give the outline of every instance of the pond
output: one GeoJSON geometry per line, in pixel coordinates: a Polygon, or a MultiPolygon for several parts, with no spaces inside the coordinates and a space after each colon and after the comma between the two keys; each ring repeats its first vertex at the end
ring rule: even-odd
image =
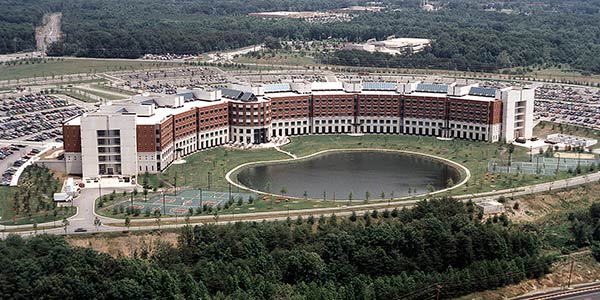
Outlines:
{"type": "Polygon", "coordinates": [[[460,180],[460,172],[455,167],[444,162],[430,157],[399,152],[367,151],[351,151],[349,152],[331,152],[303,160],[281,163],[255,165],[242,169],[237,176],[238,182],[250,188],[264,192],[287,195],[300,198],[305,197],[317,199],[349,199],[349,194],[352,193],[352,199],[365,199],[368,191],[370,199],[380,199],[383,191],[387,200],[392,194],[396,197],[427,193],[432,185],[434,190],[444,189],[450,180],[457,184],[460,180]]]}

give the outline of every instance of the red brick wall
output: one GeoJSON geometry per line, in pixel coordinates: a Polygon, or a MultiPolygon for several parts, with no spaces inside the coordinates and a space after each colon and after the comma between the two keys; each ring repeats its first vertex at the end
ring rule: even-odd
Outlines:
{"type": "Polygon", "coordinates": [[[382,95],[362,94],[358,94],[358,99],[359,111],[358,109],[359,116],[393,117],[400,117],[400,103],[401,99],[400,95],[382,95]]]}
{"type": "Polygon", "coordinates": [[[489,102],[471,100],[459,99],[454,99],[450,98],[448,103],[450,111],[449,114],[449,119],[453,121],[474,123],[485,124],[490,124],[489,120],[490,112],[489,102]]]}
{"type": "Polygon", "coordinates": [[[81,152],[81,133],[79,125],[63,125],[63,140],[64,138],[63,144],[65,152],[81,152]]]}
{"type": "Polygon", "coordinates": [[[495,101],[491,103],[491,113],[490,124],[497,124],[502,122],[502,101],[500,100],[495,100],[495,101]]]}
{"type": "Polygon", "coordinates": [[[270,98],[272,107],[272,116],[273,120],[289,119],[300,118],[308,118],[310,113],[309,108],[309,95],[297,95],[299,96],[294,96],[274,97],[270,98]]]}
{"type": "Polygon", "coordinates": [[[156,125],[136,125],[137,151],[140,152],[156,152],[156,125]]]}
{"type": "Polygon", "coordinates": [[[174,131],[176,140],[196,133],[197,127],[197,109],[191,109],[191,110],[174,115],[174,123],[175,129],[174,131]]]}
{"type": "Polygon", "coordinates": [[[446,98],[436,97],[422,97],[412,96],[406,95],[404,101],[404,116],[411,118],[444,119],[446,114],[446,107],[447,103],[446,98]]]}
{"type": "Polygon", "coordinates": [[[199,131],[207,131],[215,129],[215,128],[228,126],[229,120],[228,121],[229,115],[228,107],[227,103],[223,103],[213,106],[211,106],[198,108],[198,121],[199,131]]]}
{"type": "Polygon", "coordinates": [[[330,95],[313,95],[313,117],[336,117],[353,116],[354,112],[354,94],[334,94],[330,95]]]}
{"type": "Polygon", "coordinates": [[[160,139],[161,149],[167,148],[169,144],[173,142],[173,116],[169,117],[160,124],[160,139]]]}

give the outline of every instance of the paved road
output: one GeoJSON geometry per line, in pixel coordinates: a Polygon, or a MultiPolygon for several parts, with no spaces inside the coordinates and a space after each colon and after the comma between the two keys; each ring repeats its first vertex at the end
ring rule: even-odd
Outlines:
{"type": "MultiPolygon", "coordinates": [[[[67,229],[70,234],[77,228],[83,228],[90,232],[114,232],[123,231],[125,227],[113,226],[124,224],[123,220],[98,216],[94,213],[94,201],[99,195],[98,189],[83,189],[81,195],[73,203],[78,209],[77,214],[69,219],[70,223],[67,229]],[[94,220],[97,216],[102,221],[101,227],[94,226],[94,220]]],[[[600,172],[553,182],[539,184],[530,186],[485,193],[457,196],[456,198],[465,201],[470,199],[476,202],[495,200],[502,196],[508,197],[543,192],[587,183],[600,180],[600,172]]],[[[233,220],[231,215],[220,215],[221,221],[216,220],[219,225],[233,221],[249,221],[264,220],[269,221],[284,220],[288,217],[285,211],[273,211],[271,212],[262,212],[237,214],[233,220]]],[[[326,215],[334,213],[339,216],[351,215],[351,210],[343,208],[326,208],[295,210],[289,213],[294,217],[301,215],[306,218],[311,215],[326,215]]],[[[131,221],[131,231],[150,230],[165,228],[174,228],[184,226],[183,218],[179,218],[179,224],[157,226],[155,219],[140,219],[131,221]]],[[[400,202],[393,202],[388,206],[387,202],[379,202],[351,207],[358,213],[374,209],[382,209],[403,206],[411,206],[421,200],[407,200],[400,202]]],[[[191,216],[192,221],[214,222],[214,216],[191,216]]],[[[47,233],[64,234],[64,230],[60,228],[46,231],[47,233]]],[[[102,194],[112,193],[113,188],[103,188],[102,194]]],[[[176,218],[162,218],[162,222],[174,222],[176,218]]],[[[7,228],[26,228],[29,224],[15,227],[7,226],[7,228]]],[[[16,234],[27,236],[33,232],[20,232],[16,234]]],[[[53,222],[37,225],[40,227],[53,222]]],[[[116,191],[121,192],[126,189],[122,188],[116,191]]]]}

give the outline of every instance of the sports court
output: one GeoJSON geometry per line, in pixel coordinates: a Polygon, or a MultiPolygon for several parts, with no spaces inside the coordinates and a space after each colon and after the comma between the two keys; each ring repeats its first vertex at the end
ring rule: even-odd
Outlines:
{"type": "MultiPolygon", "coordinates": [[[[228,200],[230,195],[233,200],[237,203],[240,197],[244,203],[247,203],[249,198],[252,197],[256,199],[257,195],[250,193],[233,193],[209,191],[191,190],[180,191],[175,197],[173,194],[164,194],[164,206],[168,215],[180,215],[185,214],[192,208],[202,207],[204,205],[211,207],[215,207],[219,206],[223,207],[228,200]]],[[[158,195],[149,198],[147,202],[134,202],[133,207],[143,211],[148,208],[152,211],[163,209],[163,197],[158,195]]]]}
{"type": "Polygon", "coordinates": [[[490,161],[488,164],[488,171],[492,173],[533,174],[538,174],[548,176],[554,176],[557,170],[564,171],[573,170],[579,166],[581,168],[589,168],[590,165],[600,166],[600,160],[578,159],[568,158],[562,157],[562,152],[560,158],[554,158],[538,157],[534,158],[532,162],[512,162],[510,167],[501,165],[495,161],[490,161]]]}

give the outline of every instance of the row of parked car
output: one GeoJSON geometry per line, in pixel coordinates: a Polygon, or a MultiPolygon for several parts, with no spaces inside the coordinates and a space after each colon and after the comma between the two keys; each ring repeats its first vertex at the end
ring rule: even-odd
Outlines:
{"type": "Polygon", "coordinates": [[[20,97],[8,97],[0,100],[0,116],[8,116],[24,114],[44,110],[52,109],[69,106],[70,104],[66,100],[58,98],[54,96],[48,95],[33,94],[20,97]]]}
{"type": "Polygon", "coordinates": [[[546,84],[536,88],[535,97],[535,104],[534,111],[536,118],[540,118],[554,122],[558,122],[581,126],[600,128],[600,97],[600,89],[595,88],[581,87],[553,84],[546,84]]]}
{"type": "Polygon", "coordinates": [[[571,102],[536,100],[535,103],[534,112],[536,116],[555,122],[559,122],[588,127],[596,127],[600,128],[600,107],[582,104],[575,104],[571,102]]]}
{"type": "Polygon", "coordinates": [[[11,140],[21,138],[27,136],[33,136],[30,140],[37,141],[42,141],[60,136],[62,123],[66,120],[84,113],[85,109],[72,105],[41,112],[31,113],[0,118],[0,139],[7,139],[11,140]],[[45,136],[41,133],[47,133],[47,130],[51,132],[45,136]]]}
{"type": "Polygon", "coordinates": [[[12,167],[4,171],[3,175],[2,173],[2,178],[0,182],[0,186],[9,186],[12,179],[17,170],[16,168],[12,167]]]}
{"type": "Polygon", "coordinates": [[[54,130],[35,135],[26,139],[28,141],[33,141],[40,142],[48,140],[53,139],[57,142],[61,142],[63,141],[62,134],[62,129],[56,129],[54,130]]]}
{"type": "MultiPolygon", "coordinates": [[[[12,163],[12,166],[8,168],[3,172],[2,177],[0,184],[2,186],[8,186],[16,173],[18,168],[24,164],[30,159],[37,154],[38,154],[42,151],[38,149],[33,148],[25,155],[12,163]]],[[[16,144],[12,144],[12,145],[4,147],[0,149],[0,154],[5,152],[10,154],[8,155],[14,155],[23,148],[27,147],[24,145],[16,144]]]]}

